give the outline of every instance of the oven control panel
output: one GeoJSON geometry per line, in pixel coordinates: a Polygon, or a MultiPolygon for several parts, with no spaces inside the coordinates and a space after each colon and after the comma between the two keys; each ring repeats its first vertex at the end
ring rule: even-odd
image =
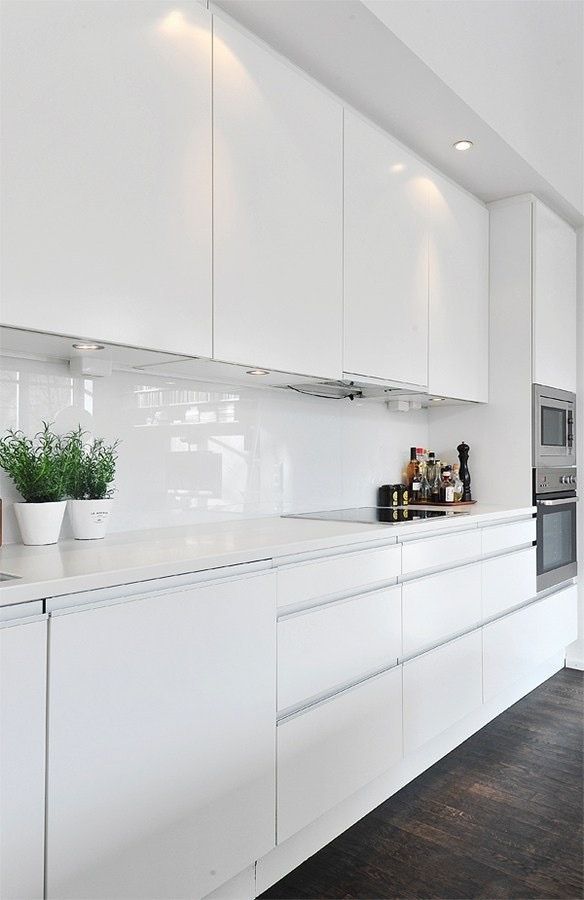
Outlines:
{"type": "Polygon", "coordinates": [[[576,492],[577,484],[576,466],[570,467],[541,467],[534,469],[534,494],[538,495],[542,494],[566,492],[576,492]]]}

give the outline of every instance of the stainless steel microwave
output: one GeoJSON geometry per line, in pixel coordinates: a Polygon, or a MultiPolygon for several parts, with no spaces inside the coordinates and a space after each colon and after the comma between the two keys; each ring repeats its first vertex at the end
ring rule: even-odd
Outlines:
{"type": "Polygon", "coordinates": [[[552,466],[568,467],[576,465],[576,397],[573,393],[545,386],[533,384],[532,424],[533,430],[533,467],[552,466]]]}

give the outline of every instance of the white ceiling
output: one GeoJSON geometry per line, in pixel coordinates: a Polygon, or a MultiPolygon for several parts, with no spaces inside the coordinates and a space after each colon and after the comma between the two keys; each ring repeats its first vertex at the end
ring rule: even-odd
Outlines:
{"type": "Polygon", "coordinates": [[[498,2],[487,0],[363,0],[364,4],[434,71],[452,89],[570,202],[584,213],[584,4],[571,0],[505,0],[498,2]]]}
{"type": "MultiPolygon", "coordinates": [[[[542,165],[533,152],[528,160],[520,150],[518,138],[502,134],[470,95],[464,98],[433,67],[444,71],[446,64],[433,59],[431,65],[379,19],[380,7],[375,14],[361,0],[217,0],[210,5],[222,9],[347,102],[365,114],[452,178],[485,201],[531,191],[576,225],[584,223],[583,208],[574,202],[573,177],[567,177],[568,187],[550,169],[568,171],[559,154],[553,158],[555,165],[542,165]],[[472,152],[462,155],[451,148],[453,140],[469,136],[476,142],[472,152]]],[[[439,12],[446,0],[427,4],[422,0],[377,0],[381,6],[433,7],[439,12]]],[[[395,10],[396,24],[413,41],[417,29],[411,14],[395,10]]],[[[452,55],[444,38],[440,37],[445,59],[452,55]]],[[[507,0],[487,1],[488,6],[507,6],[507,0]]],[[[435,33],[425,35],[430,47],[436,42],[435,33]]],[[[514,5],[532,4],[533,0],[518,0],[514,5]]],[[[483,0],[469,0],[471,7],[483,0]]],[[[519,95],[528,88],[524,86],[516,90],[519,95]]],[[[562,0],[548,4],[563,6],[562,0]]],[[[472,63],[473,52],[467,56],[472,63]]]]}

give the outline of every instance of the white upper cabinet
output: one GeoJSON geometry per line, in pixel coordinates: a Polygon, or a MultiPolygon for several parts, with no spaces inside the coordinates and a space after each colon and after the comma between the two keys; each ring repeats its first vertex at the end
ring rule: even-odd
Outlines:
{"type": "Polygon", "coordinates": [[[575,392],[577,381],[576,342],[576,234],[570,226],[540,202],[534,202],[533,210],[533,382],[556,388],[575,392]]]}
{"type": "Polygon", "coordinates": [[[430,220],[430,240],[429,297],[430,311],[429,342],[429,392],[440,396],[486,402],[488,398],[488,211],[482,204],[438,175],[432,174],[429,192],[430,220]]]}
{"type": "Polygon", "coordinates": [[[214,167],[214,357],[220,360],[326,377],[340,377],[342,365],[342,108],[338,103],[280,59],[215,16],[213,62],[214,167]]]}
{"type": "Polygon", "coordinates": [[[78,3],[12,2],[3,3],[2,194],[3,247],[2,320],[4,324],[189,354],[210,356],[212,323],[211,272],[211,54],[210,16],[199,3],[119,0],[114,5],[95,0],[78,3]]]}
{"type": "Polygon", "coordinates": [[[344,123],[344,370],[348,373],[425,386],[428,380],[428,243],[427,204],[429,182],[426,170],[420,162],[377,129],[346,109],[344,123]]]}

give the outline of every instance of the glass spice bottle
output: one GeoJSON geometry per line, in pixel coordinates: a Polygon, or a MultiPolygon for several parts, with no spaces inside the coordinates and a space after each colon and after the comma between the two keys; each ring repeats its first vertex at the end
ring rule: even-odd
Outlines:
{"type": "Polygon", "coordinates": [[[420,503],[428,503],[431,501],[432,487],[428,477],[428,463],[422,463],[420,467],[421,471],[420,503]]]}
{"type": "Polygon", "coordinates": [[[464,486],[459,474],[460,467],[459,464],[454,464],[452,468],[452,482],[454,490],[454,502],[460,502],[462,499],[464,490],[464,486]]]}
{"type": "Polygon", "coordinates": [[[452,473],[449,466],[445,466],[442,472],[442,480],[440,488],[440,501],[444,503],[454,503],[454,487],[451,479],[452,473]]]}

